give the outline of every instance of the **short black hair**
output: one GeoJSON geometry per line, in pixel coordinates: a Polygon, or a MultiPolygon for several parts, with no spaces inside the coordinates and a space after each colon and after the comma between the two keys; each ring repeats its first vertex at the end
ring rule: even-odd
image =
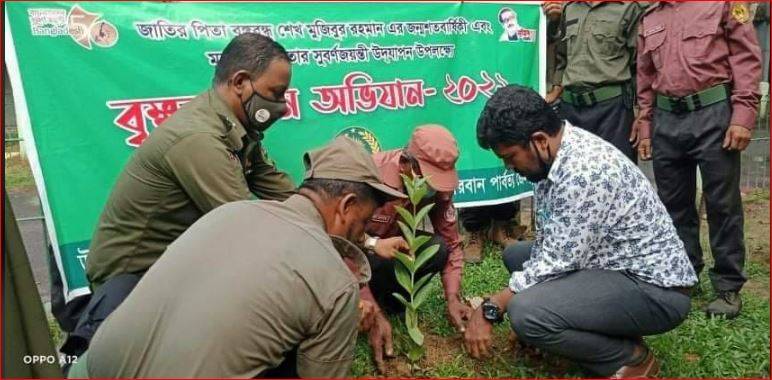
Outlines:
{"type": "Polygon", "coordinates": [[[491,149],[499,144],[527,146],[534,132],[545,132],[552,137],[559,132],[563,124],[551,106],[536,92],[529,88],[516,85],[508,85],[499,89],[495,93],[487,102],[477,122],[477,136],[478,144],[484,149],[491,149]]]}
{"type": "Polygon", "coordinates": [[[386,203],[388,199],[386,195],[365,183],[345,180],[333,179],[311,178],[303,181],[299,188],[310,190],[318,194],[324,199],[331,199],[343,196],[350,193],[354,193],[361,199],[366,201],[369,200],[374,202],[379,207],[386,203]]]}
{"type": "Polygon", "coordinates": [[[214,84],[223,84],[227,82],[231,75],[240,70],[246,70],[256,77],[263,73],[274,59],[281,59],[291,63],[288,53],[283,46],[268,37],[255,33],[244,33],[237,36],[231,40],[222,52],[219,60],[215,69],[214,80],[214,84]]]}

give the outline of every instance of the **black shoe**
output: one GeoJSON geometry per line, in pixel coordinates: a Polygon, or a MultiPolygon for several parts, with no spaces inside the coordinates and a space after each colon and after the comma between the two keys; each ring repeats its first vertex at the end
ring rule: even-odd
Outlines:
{"type": "Polygon", "coordinates": [[[708,317],[723,317],[727,319],[733,319],[739,316],[742,306],[742,301],[738,291],[719,291],[717,298],[708,305],[706,309],[706,313],[708,317]]]}

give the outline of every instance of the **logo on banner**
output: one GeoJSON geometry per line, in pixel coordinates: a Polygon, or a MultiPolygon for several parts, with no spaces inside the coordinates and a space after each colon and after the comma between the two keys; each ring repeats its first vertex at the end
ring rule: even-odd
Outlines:
{"type": "Polygon", "coordinates": [[[371,154],[376,153],[381,151],[381,147],[375,134],[365,128],[354,126],[355,127],[350,127],[343,130],[338,133],[337,136],[346,136],[359,143],[371,154]]]}
{"type": "Polygon", "coordinates": [[[500,8],[498,15],[498,19],[501,25],[504,30],[498,41],[507,42],[535,42],[536,30],[525,28],[519,25],[518,21],[517,14],[514,10],[508,7],[500,8]]]}
{"type": "Polygon", "coordinates": [[[78,5],[74,5],[68,12],[64,9],[38,8],[28,10],[31,32],[33,36],[41,36],[56,37],[68,35],[79,45],[87,49],[92,49],[92,45],[104,48],[113,47],[118,40],[119,35],[115,26],[106,20],[101,20],[101,14],[88,12],[78,5]]]}

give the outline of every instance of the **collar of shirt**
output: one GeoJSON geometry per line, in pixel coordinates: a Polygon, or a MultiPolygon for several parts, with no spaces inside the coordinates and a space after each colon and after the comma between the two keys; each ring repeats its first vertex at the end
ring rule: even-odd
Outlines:
{"type": "MultiPolygon", "coordinates": [[[[329,235],[333,245],[340,255],[343,260],[354,264],[356,268],[352,272],[360,285],[366,284],[371,279],[371,269],[366,256],[355,244],[348,240],[338,236],[329,235]]],[[[311,200],[303,195],[296,194],[289,197],[284,203],[286,206],[295,211],[307,220],[311,224],[317,225],[323,229],[325,227],[323,218],[311,200]]]]}
{"type": "Polygon", "coordinates": [[[557,152],[554,160],[550,168],[547,178],[550,181],[555,182],[556,180],[562,164],[565,160],[566,155],[565,150],[570,149],[570,145],[574,137],[573,130],[573,126],[568,121],[564,121],[563,131],[560,145],[557,152]]]}
{"type": "Polygon", "coordinates": [[[227,139],[233,150],[239,151],[244,147],[243,139],[247,134],[246,130],[239,120],[225,102],[219,95],[216,90],[213,88],[207,91],[207,95],[210,106],[223,122],[223,127],[227,137],[227,139]]]}

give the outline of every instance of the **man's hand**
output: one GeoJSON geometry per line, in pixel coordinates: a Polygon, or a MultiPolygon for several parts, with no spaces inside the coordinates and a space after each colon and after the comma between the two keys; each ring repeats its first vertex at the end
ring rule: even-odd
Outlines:
{"type": "Polygon", "coordinates": [[[723,148],[730,151],[742,151],[746,149],[749,144],[751,136],[751,132],[750,129],[737,125],[731,125],[727,131],[725,137],[722,147],[723,148]]]}
{"type": "Polygon", "coordinates": [[[448,296],[447,307],[448,317],[458,332],[464,333],[466,329],[465,324],[469,319],[473,311],[470,307],[465,304],[456,296],[448,296]]]}
{"type": "Polygon", "coordinates": [[[393,259],[396,255],[396,251],[403,251],[411,249],[403,237],[392,237],[390,238],[378,239],[375,245],[374,252],[380,257],[384,259],[393,259]]]}
{"type": "Polygon", "coordinates": [[[651,159],[651,141],[650,137],[645,139],[640,139],[638,146],[638,152],[640,160],[645,161],[647,161],[651,159]]]}
{"type": "Polygon", "coordinates": [[[467,351],[473,358],[479,358],[488,354],[488,350],[492,342],[492,324],[483,318],[482,308],[479,308],[473,311],[465,332],[464,335],[464,344],[467,351]]]}
{"type": "Polygon", "coordinates": [[[359,331],[369,331],[372,327],[375,322],[375,317],[378,312],[377,308],[373,302],[366,300],[360,300],[358,307],[360,315],[359,322],[359,331]]]}
{"type": "Polygon", "coordinates": [[[377,312],[375,316],[373,325],[369,330],[369,342],[372,348],[374,358],[377,368],[380,373],[384,373],[385,369],[384,358],[384,353],[386,357],[393,357],[392,330],[391,324],[382,312],[377,312]]]}
{"type": "Polygon", "coordinates": [[[549,20],[554,22],[559,21],[562,13],[563,4],[559,1],[544,1],[542,4],[542,8],[546,16],[549,20]]]}
{"type": "Polygon", "coordinates": [[[550,92],[546,94],[545,99],[545,101],[549,104],[551,104],[555,102],[559,98],[562,93],[563,89],[562,86],[558,86],[557,85],[553,86],[550,92]]]}
{"type": "Polygon", "coordinates": [[[631,133],[629,138],[629,142],[630,142],[633,148],[637,148],[640,142],[637,123],[634,123],[634,124],[631,129],[631,133]]]}

